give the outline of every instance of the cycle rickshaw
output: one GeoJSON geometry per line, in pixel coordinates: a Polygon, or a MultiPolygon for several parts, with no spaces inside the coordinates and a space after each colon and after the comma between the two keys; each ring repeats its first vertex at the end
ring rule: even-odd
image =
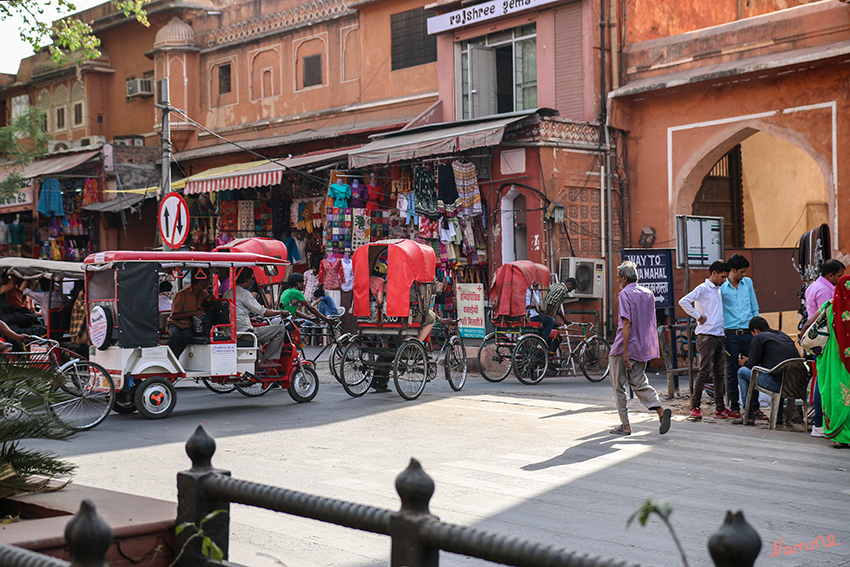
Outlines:
{"type": "MultiPolygon", "coordinates": [[[[259,239],[263,253],[237,251],[237,247],[215,252],[154,252],[120,251],[97,253],[86,258],[86,295],[90,342],[90,359],[106,368],[114,381],[117,393],[114,410],[119,413],[131,413],[137,410],[144,418],[155,419],[167,417],[176,405],[175,382],[185,379],[201,381],[212,391],[221,394],[235,389],[247,396],[262,396],[274,386],[285,388],[296,402],[309,402],[315,397],[320,382],[312,364],[304,359],[297,348],[297,327],[286,321],[286,337],[277,368],[262,370],[257,367],[258,355],[264,349],[253,333],[236,331],[236,309],[232,297],[222,297],[218,271],[226,272],[231,286],[242,269],[252,270],[265,305],[274,308],[279,298],[279,288],[286,279],[290,268],[283,243],[268,239],[259,239]],[[178,358],[169,347],[165,326],[168,313],[160,313],[158,307],[158,287],[161,280],[171,280],[179,285],[196,269],[212,281],[212,298],[204,307],[212,314],[210,322],[192,336],[186,348],[178,358]]],[[[252,247],[252,243],[244,243],[242,247],[252,247]]]]}
{"type": "Polygon", "coordinates": [[[437,356],[432,358],[425,345],[416,338],[431,308],[432,288],[435,279],[436,257],[432,248],[410,240],[378,241],[359,247],[352,256],[354,278],[352,314],[357,318],[357,331],[343,352],[340,370],[340,380],[347,393],[353,397],[359,397],[366,393],[376,379],[388,378],[391,372],[397,392],[406,400],[414,400],[423,392],[426,383],[436,377],[441,356],[446,379],[453,390],[458,391],[464,386],[467,372],[467,357],[463,341],[457,333],[451,333],[437,356]],[[380,306],[370,297],[370,279],[379,263],[387,263],[385,298],[380,306]]]}
{"type": "Polygon", "coordinates": [[[526,293],[532,285],[538,286],[542,295],[550,284],[550,271],[543,265],[523,260],[502,265],[496,272],[495,281],[490,293],[490,300],[495,331],[484,338],[478,354],[479,372],[489,382],[501,382],[512,370],[519,381],[525,384],[537,384],[547,375],[559,375],[572,364],[574,370],[573,358],[578,358],[581,369],[588,380],[596,382],[607,376],[607,358],[610,347],[605,339],[593,333],[593,325],[589,323],[570,323],[569,327],[581,327],[581,335],[570,334],[567,330],[552,329],[549,339],[565,339],[554,353],[550,353],[547,343],[538,333],[541,323],[530,320],[527,313],[526,293]],[[572,348],[571,339],[581,339],[576,347],[572,348]]]}

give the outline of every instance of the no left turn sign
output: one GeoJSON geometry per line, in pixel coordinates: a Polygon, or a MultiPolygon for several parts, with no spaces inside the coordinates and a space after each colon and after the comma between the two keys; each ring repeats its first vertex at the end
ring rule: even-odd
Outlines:
{"type": "Polygon", "coordinates": [[[160,236],[164,244],[173,249],[177,249],[181,247],[185,241],[189,231],[189,213],[187,204],[182,195],[173,192],[166,195],[160,204],[159,211],[159,228],[160,236]]]}

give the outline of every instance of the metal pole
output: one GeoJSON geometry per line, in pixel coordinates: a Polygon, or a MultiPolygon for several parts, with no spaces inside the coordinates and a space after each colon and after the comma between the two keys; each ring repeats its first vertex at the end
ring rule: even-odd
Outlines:
{"type": "MultiPolygon", "coordinates": [[[[605,192],[606,168],[605,164],[600,165],[600,173],[601,177],[600,182],[600,255],[603,260],[607,260],[606,253],[606,223],[605,204],[606,196],[605,192]]],[[[608,328],[608,290],[607,273],[611,270],[605,270],[606,275],[603,279],[602,312],[602,316],[604,329],[600,328],[601,334],[606,335],[608,328]]]]}
{"type": "MultiPolygon", "coordinates": [[[[687,351],[688,355],[687,359],[689,383],[689,391],[691,396],[693,396],[694,387],[693,368],[693,344],[691,330],[691,317],[687,315],[686,322],[687,344],[688,346],[687,351]]],[[[685,269],[685,294],[690,293],[689,274],[690,269],[686,260],[685,269]]]]}
{"type": "Polygon", "coordinates": [[[163,78],[160,83],[160,103],[159,107],[162,108],[161,135],[162,165],[162,190],[163,194],[171,193],[171,171],[170,167],[171,157],[170,116],[170,98],[169,93],[168,78],[163,78]]]}
{"type": "Polygon", "coordinates": [[[609,264],[609,269],[605,270],[605,284],[606,296],[610,290],[611,299],[607,303],[607,323],[608,327],[606,330],[610,336],[614,332],[613,297],[613,283],[612,272],[614,267],[613,250],[613,214],[611,176],[611,151],[609,129],[607,123],[603,125],[605,135],[606,157],[606,172],[607,176],[605,180],[606,193],[607,225],[606,235],[608,241],[602,244],[607,245],[607,256],[609,264]]]}

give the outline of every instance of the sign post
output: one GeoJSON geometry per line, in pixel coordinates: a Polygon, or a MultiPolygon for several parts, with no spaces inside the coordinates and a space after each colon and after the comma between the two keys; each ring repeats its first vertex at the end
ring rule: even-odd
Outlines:
{"type": "Polygon", "coordinates": [[[457,294],[457,315],[459,320],[458,329],[460,336],[466,338],[483,338],[485,334],[484,299],[484,287],[482,283],[462,284],[456,284],[457,294]]]}
{"type": "Polygon", "coordinates": [[[164,244],[170,248],[175,249],[179,249],[184,243],[188,235],[190,222],[189,212],[187,204],[183,197],[178,193],[172,192],[165,195],[160,204],[159,211],[159,221],[158,225],[161,239],[164,244]]]}
{"type": "Polygon", "coordinates": [[[673,263],[672,259],[673,249],[622,249],[622,261],[631,261],[636,264],[639,284],[653,291],[655,298],[655,309],[668,309],[674,307],[673,284],[673,263]]]}

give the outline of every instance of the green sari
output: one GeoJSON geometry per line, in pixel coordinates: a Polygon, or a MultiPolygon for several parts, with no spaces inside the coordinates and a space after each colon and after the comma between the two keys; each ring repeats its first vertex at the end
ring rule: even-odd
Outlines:
{"type": "Polygon", "coordinates": [[[817,383],[820,391],[824,415],[823,424],[825,437],[840,443],[850,443],[850,375],[842,361],[840,349],[833,324],[833,305],[827,308],[828,323],[831,330],[829,338],[822,354],[817,357],[817,383]]]}

